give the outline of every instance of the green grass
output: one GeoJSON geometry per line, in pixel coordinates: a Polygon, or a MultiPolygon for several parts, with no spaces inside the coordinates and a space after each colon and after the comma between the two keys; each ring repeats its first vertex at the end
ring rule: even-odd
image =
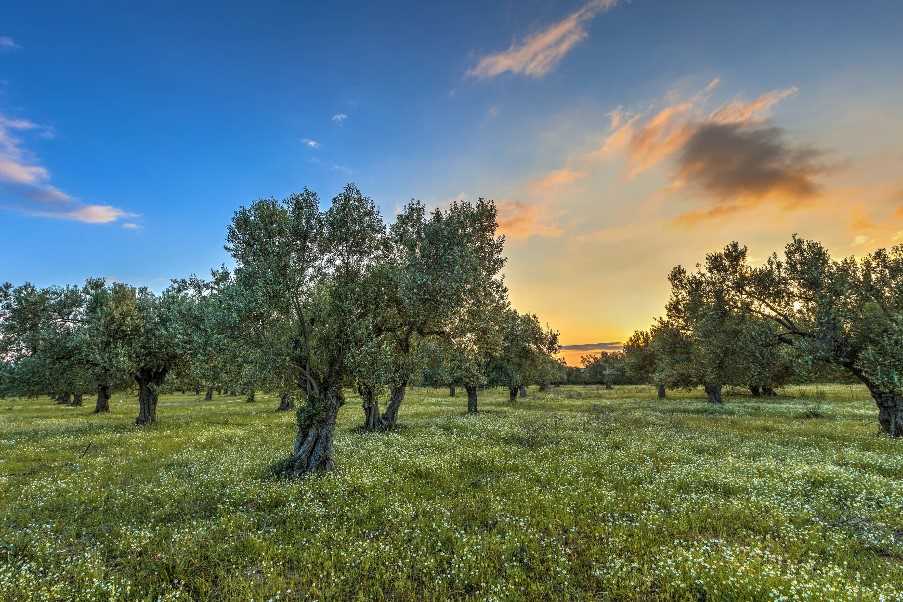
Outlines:
{"type": "Polygon", "coordinates": [[[205,402],[189,395],[162,398],[156,426],[141,431],[132,426],[137,402],[117,394],[110,416],[93,416],[90,408],[62,408],[47,400],[0,400],[0,600],[205,599],[667,599],[903,599],[903,443],[878,435],[875,408],[862,387],[830,385],[788,389],[778,398],[729,397],[724,408],[711,408],[696,391],[657,402],[652,387],[565,387],[509,405],[504,390],[481,392],[481,415],[465,417],[466,398],[435,390],[412,390],[402,409],[402,429],[372,436],[355,431],[362,414],[354,398],[342,410],[336,447],[339,469],[332,475],[284,482],[266,476],[270,464],[287,453],[293,437],[293,415],[273,413],[277,400],[261,395],[255,404],[231,397],[205,402]]]}

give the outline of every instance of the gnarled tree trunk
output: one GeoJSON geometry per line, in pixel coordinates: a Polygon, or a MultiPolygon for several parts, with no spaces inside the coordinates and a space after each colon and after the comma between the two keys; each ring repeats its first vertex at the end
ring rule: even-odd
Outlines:
{"type": "Polygon", "coordinates": [[[195,396],[199,396],[201,391],[201,387],[198,383],[198,385],[195,385],[194,392],[195,396]]]}
{"type": "Polygon", "coordinates": [[[141,426],[154,423],[156,420],[156,409],[158,401],[158,389],[165,379],[166,373],[166,369],[142,369],[137,372],[134,377],[139,386],[139,413],[136,419],[136,425],[141,426]]]}
{"type": "Polygon", "coordinates": [[[528,397],[527,396],[527,389],[526,385],[522,384],[518,386],[518,391],[519,397],[524,398],[528,397]]]}
{"type": "Polygon", "coordinates": [[[766,396],[770,397],[774,397],[778,395],[777,394],[773,387],[772,388],[770,385],[766,385],[762,387],[762,393],[766,396]]]}
{"type": "Polygon", "coordinates": [[[286,476],[296,477],[309,473],[325,472],[334,469],[333,442],[337,414],[341,403],[341,398],[336,388],[330,387],[317,394],[308,395],[304,405],[298,410],[298,429],[291,457],[283,464],[282,471],[286,476]]]}
{"type": "Polygon", "coordinates": [[[105,383],[97,386],[97,396],[94,413],[102,413],[109,412],[110,410],[109,402],[111,397],[111,387],[105,383]]]}
{"type": "Polygon", "coordinates": [[[707,384],[703,386],[707,395],[709,402],[715,404],[723,404],[722,393],[722,385],[718,384],[707,384]]]}
{"type": "Polygon", "coordinates": [[[246,397],[246,402],[251,403],[255,402],[256,398],[255,391],[252,389],[247,392],[246,397]]]}
{"type": "Polygon", "coordinates": [[[396,426],[398,413],[400,406],[404,399],[407,383],[406,380],[392,386],[386,409],[381,418],[382,424],[382,428],[392,428],[396,426]]]}
{"type": "Polygon", "coordinates": [[[512,403],[516,402],[518,394],[518,387],[516,386],[509,386],[509,401],[512,403]]]}
{"type": "Polygon", "coordinates": [[[276,410],[277,411],[288,411],[294,409],[294,402],[292,398],[291,394],[284,392],[280,396],[280,403],[276,410]]]}
{"type": "Polygon", "coordinates": [[[449,385],[449,396],[452,397],[456,397],[456,386],[454,385],[449,385]]]}
{"type": "Polygon", "coordinates": [[[57,396],[56,401],[57,404],[66,405],[71,405],[72,397],[71,393],[63,393],[57,396]]]}
{"type": "Polygon", "coordinates": [[[860,379],[864,381],[877,405],[879,413],[879,423],[882,431],[892,437],[903,437],[903,395],[896,394],[882,389],[859,374],[860,379]]]}
{"type": "Polygon", "coordinates": [[[750,385],[749,389],[753,397],[760,397],[762,393],[762,388],[758,385],[750,385]]]}
{"type": "Polygon", "coordinates": [[[657,387],[657,398],[660,399],[666,399],[666,386],[663,384],[658,384],[657,387]]]}
{"type": "Polygon", "coordinates": [[[214,388],[212,387],[207,387],[204,399],[205,401],[209,401],[213,399],[214,392],[214,388]]]}
{"type": "Polygon", "coordinates": [[[476,385],[465,385],[466,390],[468,399],[468,414],[476,414],[478,411],[478,401],[477,392],[478,390],[476,385]]]}
{"type": "Polygon", "coordinates": [[[81,407],[83,404],[83,394],[81,393],[75,393],[74,395],[73,393],[72,401],[71,405],[75,407],[81,407]]]}
{"type": "Polygon", "coordinates": [[[539,385],[538,389],[540,392],[544,392],[548,391],[549,386],[548,382],[544,381],[541,381],[539,385]]]}

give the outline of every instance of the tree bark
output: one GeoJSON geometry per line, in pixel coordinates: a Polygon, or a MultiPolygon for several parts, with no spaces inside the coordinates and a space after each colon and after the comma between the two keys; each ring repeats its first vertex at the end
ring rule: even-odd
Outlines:
{"type": "Polygon", "coordinates": [[[762,393],[766,396],[770,397],[774,397],[778,395],[777,394],[775,390],[769,385],[767,385],[762,387],[762,393]]]}
{"type": "Polygon", "coordinates": [[[110,410],[109,402],[111,397],[111,387],[105,383],[97,386],[97,398],[94,413],[102,413],[109,412],[110,410]]]}
{"type": "Polygon", "coordinates": [[[524,398],[528,397],[527,396],[527,389],[526,385],[522,384],[518,386],[518,391],[519,397],[524,398]]]}
{"type": "Polygon", "coordinates": [[[57,396],[56,401],[57,404],[70,405],[72,398],[71,394],[67,392],[68,393],[63,393],[57,396]]]}
{"type": "Polygon", "coordinates": [[[365,431],[372,432],[383,429],[383,424],[379,409],[379,402],[372,387],[362,387],[358,390],[362,401],[362,408],[364,415],[364,423],[363,427],[365,431]]]}
{"type": "Polygon", "coordinates": [[[518,394],[518,387],[516,386],[509,386],[509,401],[512,403],[516,402],[518,394]]]}
{"type": "Polygon", "coordinates": [[[452,397],[456,397],[456,386],[454,385],[449,385],[449,396],[452,397]]]}
{"type": "Polygon", "coordinates": [[[333,442],[337,414],[341,401],[336,389],[328,389],[316,396],[312,395],[308,396],[304,406],[298,411],[298,429],[291,456],[283,467],[283,473],[287,476],[297,477],[309,473],[325,472],[334,469],[333,442]]]}
{"type": "Polygon", "coordinates": [[[142,426],[154,423],[156,420],[156,409],[158,401],[159,389],[165,379],[166,373],[166,369],[142,369],[135,375],[135,379],[139,386],[139,413],[136,419],[136,425],[142,426]]]}
{"type": "Polygon", "coordinates": [[[478,413],[478,399],[477,392],[478,390],[476,385],[465,385],[466,390],[468,399],[468,414],[474,414],[478,413]]]}
{"type": "Polygon", "coordinates": [[[544,381],[543,381],[539,384],[538,388],[540,392],[544,392],[548,391],[549,386],[548,382],[544,381]]]}
{"type": "Polygon", "coordinates": [[[204,399],[206,401],[211,401],[213,398],[214,392],[214,388],[212,387],[207,387],[204,399]]]}
{"type": "Polygon", "coordinates": [[[390,391],[390,395],[386,410],[382,416],[382,428],[393,428],[396,426],[398,413],[400,406],[404,399],[407,383],[406,380],[393,386],[390,391]]]}
{"type": "Polygon", "coordinates": [[[760,397],[762,393],[762,389],[760,386],[756,385],[750,385],[749,389],[753,397],[760,397]]]}
{"type": "Polygon", "coordinates": [[[72,397],[71,405],[74,407],[81,407],[83,404],[83,393],[75,393],[72,397]]]}
{"type": "Polygon", "coordinates": [[[195,390],[194,388],[195,394],[195,396],[199,396],[200,395],[201,387],[199,384],[197,385],[195,385],[195,390]]]}
{"type": "Polygon", "coordinates": [[[280,396],[280,403],[276,411],[288,411],[294,409],[294,401],[289,393],[282,393],[280,396]]]}
{"type": "Polygon", "coordinates": [[[892,437],[903,437],[903,396],[887,391],[883,390],[860,375],[857,375],[867,386],[878,408],[879,414],[879,423],[882,431],[892,437]]]}
{"type": "Polygon", "coordinates": [[[246,402],[251,403],[255,402],[256,398],[255,391],[252,389],[247,392],[246,397],[246,402]]]}
{"type": "Polygon", "coordinates": [[[722,385],[718,384],[705,384],[704,388],[708,398],[709,402],[715,404],[723,404],[722,393],[722,385]]]}
{"type": "Polygon", "coordinates": [[[660,399],[666,399],[666,386],[663,384],[658,384],[657,387],[657,398],[660,399]]]}

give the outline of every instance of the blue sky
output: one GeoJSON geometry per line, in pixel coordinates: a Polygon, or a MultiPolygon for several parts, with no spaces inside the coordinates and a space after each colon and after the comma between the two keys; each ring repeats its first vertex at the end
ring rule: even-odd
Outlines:
{"type": "Polygon", "coordinates": [[[664,276],[674,262],[695,263],[704,251],[739,237],[765,255],[797,231],[824,239],[841,255],[892,243],[903,228],[903,125],[899,107],[903,106],[903,3],[897,1],[835,2],[622,1],[526,2],[389,3],[235,2],[202,3],[18,2],[0,9],[0,180],[1,280],[64,283],[99,274],[160,289],[171,278],[206,270],[228,259],[222,248],[227,223],[236,207],[264,196],[282,196],[308,185],[326,200],[351,180],[378,201],[387,216],[411,196],[439,205],[456,197],[496,198],[509,240],[509,282],[515,303],[561,327],[564,342],[617,341],[647,322],[663,303],[664,276]],[[749,144],[752,130],[773,127],[786,174],[760,188],[726,189],[721,173],[693,171],[683,159],[705,123],[726,126],[730,141],[749,144]],[[668,121],[668,135],[640,149],[656,118],[668,121]],[[802,148],[816,149],[818,161],[800,158],[802,148]]]}

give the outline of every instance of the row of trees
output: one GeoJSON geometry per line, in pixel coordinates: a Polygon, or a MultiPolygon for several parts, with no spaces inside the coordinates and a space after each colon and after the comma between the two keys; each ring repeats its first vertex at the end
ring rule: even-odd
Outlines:
{"type": "Polygon", "coordinates": [[[705,262],[692,271],[679,266],[670,272],[671,294],[664,317],[657,319],[649,331],[636,332],[625,345],[623,355],[625,370],[634,378],[657,384],[662,397],[666,387],[703,386],[711,403],[722,403],[722,387],[728,384],[748,386],[754,395],[774,393],[774,388],[791,380],[805,378],[816,370],[841,370],[866,385],[877,405],[881,430],[894,437],[903,436],[903,246],[878,250],[861,258],[833,259],[821,243],[794,237],[784,250],[783,258],[774,253],[763,265],[751,266],[745,248],[734,241],[721,251],[707,255],[705,262]]]}
{"type": "Polygon", "coordinates": [[[502,276],[504,238],[497,233],[496,210],[492,201],[460,202],[429,212],[418,200],[407,204],[387,227],[373,201],[349,184],[324,211],[316,194],[308,190],[281,200],[263,199],[237,211],[228,230],[226,248],[234,258],[235,269],[215,268],[210,277],[175,280],[161,293],[94,278],[78,286],[38,288],[30,284],[0,287],[0,394],[28,396],[50,394],[67,403],[79,403],[85,393],[97,392],[96,412],[108,411],[111,391],[138,387],[138,426],[155,422],[158,397],[163,386],[191,389],[210,398],[215,390],[246,394],[250,402],[261,389],[279,395],[281,411],[293,408],[297,399],[297,435],[290,455],[278,468],[289,475],[330,469],[334,463],[332,444],[337,414],[349,388],[360,394],[364,430],[377,431],[395,427],[408,385],[415,382],[465,388],[470,412],[478,412],[478,389],[488,384],[506,385],[514,399],[529,384],[546,385],[563,380],[564,365],[556,358],[559,334],[541,325],[537,317],[511,309],[502,276]]]}

